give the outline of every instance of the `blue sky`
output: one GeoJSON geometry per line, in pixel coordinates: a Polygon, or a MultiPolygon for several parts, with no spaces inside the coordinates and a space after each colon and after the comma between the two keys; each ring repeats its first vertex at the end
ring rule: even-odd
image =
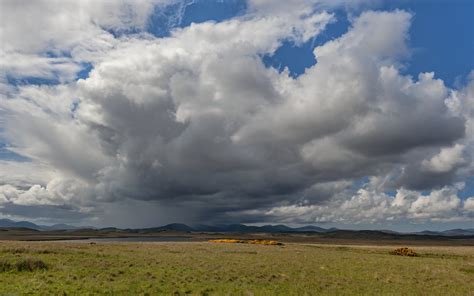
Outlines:
{"type": "MultiPolygon", "coordinates": [[[[376,1],[356,9],[339,8],[329,10],[336,15],[336,21],[328,25],[324,32],[315,38],[301,45],[296,45],[291,42],[284,42],[274,55],[263,57],[265,64],[280,69],[288,67],[292,75],[296,77],[317,61],[312,53],[315,47],[335,38],[339,37],[347,31],[350,25],[349,19],[367,9],[380,10],[405,10],[415,15],[410,30],[411,57],[406,61],[405,73],[415,77],[422,72],[435,72],[436,77],[440,78],[449,86],[465,83],[468,75],[474,67],[474,41],[472,37],[474,33],[474,20],[472,16],[474,9],[474,2],[469,0],[426,0],[418,1],[401,0],[397,1],[376,1]]],[[[159,37],[168,36],[173,28],[188,26],[192,23],[200,23],[208,21],[220,22],[244,14],[247,8],[246,1],[242,0],[216,1],[202,0],[185,6],[183,15],[177,18],[176,13],[184,6],[177,4],[171,5],[165,9],[156,8],[155,13],[150,16],[150,20],[147,26],[147,31],[159,37]]],[[[9,84],[53,84],[58,82],[54,79],[44,79],[36,77],[28,77],[20,79],[9,77],[9,84]]],[[[91,69],[90,64],[84,64],[82,70],[78,73],[77,78],[85,78],[91,69]]]]}
{"type": "MultiPolygon", "coordinates": [[[[338,8],[330,11],[337,16],[337,21],[328,25],[327,29],[318,37],[300,46],[287,42],[272,56],[265,56],[264,60],[267,65],[280,69],[287,66],[295,77],[305,71],[303,70],[316,62],[312,53],[313,49],[329,40],[339,37],[347,31],[350,25],[348,18],[354,17],[365,9],[384,10],[392,10],[401,9],[413,13],[414,17],[410,30],[410,45],[412,49],[412,55],[407,62],[406,73],[415,77],[421,72],[433,72],[449,86],[453,86],[457,83],[465,83],[468,75],[474,67],[474,20],[472,16],[474,12],[474,2],[469,0],[423,0],[419,1],[400,0],[396,1],[376,1],[356,9],[338,8]]],[[[207,21],[222,21],[243,14],[246,8],[246,2],[242,0],[216,1],[210,1],[204,0],[187,6],[184,14],[177,27],[185,27],[192,23],[199,23],[207,21]]],[[[152,16],[148,30],[159,36],[167,35],[168,30],[162,30],[168,19],[161,12],[152,16]]],[[[179,7],[175,6],[169,9],[171,15],[179,7]]]]}
{"type": "MultiPolygon", "coordinates": [[[[396,1],[361,1],[357,4],[340,0],[341,5],[335,5],[334,2],[316,1],[317,5],[306,5],[304,1],[294,0],[294,7],[284,5],[280,7],[274,3],[262,1],[249,2],[242,0],[214,1],[206,0],[196,1],[174,1],[167,5],[137,6],[142,4],[130,3],[125,7],[116,6],[106,7],[110,14],[102,14],[100,9],[78,5],[91,15],[91,20],[78,25],[89,40],[77,42],[75,27],[65,23],[65,31],[47,27],[49,19],[54,19],[55,15],[44,15],[38,26],[45,25],[44,31],[51,30],[50,35],[53,39],[49,40],[41,36],[32,36],[31,44],[26,46],[22,43],[30,38],[19,36],[32,29],[27,27],[23,33],[20,25],[19,33],[2,38],[11,38],[5,51],[16,58],[11,58],[9,63],[5,63],[5,74],[1,78],[4,105],[0,105],[0,160],[10,170],[16,162],[23,167],[29,163],[44,166],[48,172],[56,171],[55,180],[48,180],[31,175],[23,176],[25,180],[4,181],[1,185],[22,184],[17,191],[18,200],[22,200],[22,195],[31,196],[31,190],[24,190],[36,183],[30,180],[37,178],[42,194],[55,196],[48,199],[47,204],[53,204],[55,208],[52,212],[57,211],[59,204],[54,204],[64,191],[49,192],[57,187],[80,188],[84,185],[64,185],[76,182],[86,184],[81,193],[87,192],[88,196],[83,199],[95,199],[99,194],[104,194],[103,200],[130,199],[138,212],[144,210],[142,200],[151,200],[150,207],[166,212],[166,208],[184,208],[183,212],[196,214],[196,218],[214,211],[217,219],[209,222],[230,222],[260,223],[273,222],[295,224],[316,224],[340,227],[365,228],[385,228],[409,230],[409,229],[463,227],[472,225],[472,214],[465,214],[468,210],[467,200],[474,196],[474,178],[472,174],[471,146],[470,134],[459,131],[456,135],[455,131],[460,125],[436,104],[431,110],[436,110],[443,125],[453,125],[438,133],[447,133],[434,140],[435,131],[419,129],[424,133],[433,133],[433,136],[428,136],[425,143],[408,135],[410,127],[403,127],[403,120],[385,126],[383,121],[379,124],[387,129],[373,135],[367,134],[366,140],[353,139],[348,136],[352,131],[342,129],[339,135],[332,138],[331,129],[344,127],[345,116],[351,118],[348,110],[336,116],[340,123],[332,125],[330,118],[322,122],[298,122],[296,118],[306,118],[304,114],[291,114],[287,117],[296,116],[278,129],[278,120],[274,122],[270,133],[264,134],[265,122],[271,121],[263,111],[260,115],[257,111],[262,106],[271,106],[270,110],[279,116],[286,118],[283,111],[272,105],[279,100],[261,103],[249,109],[257,113],[236,118],[232,121],[216,124],[231,129],[235,125],[242,125],[240,130],[232,131],[233,135],[221,135],[223,143],[237,139],[246,133],[255,132],[257,136],[250,135],[249,145],[244,148],[227,147],[221,152],[219,145],[206,149],[213,155],[208,155],[203,151],[199,151],[199,159],[208,159],[210,163],[201,163],[193,158],[187,147],[175,148],[176,159],[184,159],[182,163],[175,164],[169,163],[168,171],[179,175],[169,175],[160,171],[159,166],[166,166],[165,161],[158,156],[164,148],[155,149],[153,145],[160,145],[179,130],[188,138],[181,139],[181,145],[205,145],[202,139],[208,139],[204,132],[219,133],[219,129],[212,122],[202,121],[201,117],[192,122],[189,116],[205,105],[206,98],[196,98],[199,104],[191,102],[183,103],[185,96],[207,94],[213,91],[201,81],[202,77],[211,77],[216,84],[222,83],[222,89],[215,93],[216,98],[227,91],[230,102],[237,100],[233,94],[243,92],[239,99],[249,96],[270,96],[267,92],[274,94],[288,86],[283,81],[284,69],[288,69],[292,83],[296,81],[306,86],[301,93],[314,91],[320,96],[319,90],[311,90],[311,83],[305,85],[304,79],[329,68],[331,64],[326,61],[318,68],[318,52],[315,57],[313,52],[316,47],[324,47],[332,40],[342,40],[350,32],[355,31],[354,26],[367,30],[358,20],[365,18],[370,22],[385,22],[384,18],[393,18],[394,22],[406,22],[405,15],[399,11],[408,12],[411,16],[406,43],[410,55],[397,59],[397,75],[404,78],[412,77],[412,88],[423,87],[422,79],[435,83],[433,79],[440,79],[444,85],[443,90],[436,94],[448,98],[450,91],[467,101],[458,104],[469,104],[469,75],[474,68],[474,1],[466,0],[443,1],[445,0],[417,1],[402,0],[396,1]],[[185,68],[196,62],[196,59],[185,60],[194,54],[199,55],[191,49],[183,60],[174,60],[163,63],[164,67],[171,69],[154,68],[144,73],[132,73],[141,70],[140,58],[146,57],[153,59],[154,52],[145,44],[156,42],[158,51],[165,47],[161,41],[169,39],[178,28],[186,32],[192,24],[213,23],[204,30],[217,30],[213,33],[217,36],[222,29],[219,24],[231,20],[236,20],[239,28],[244,28],[247,23],[254,22],[262,26],[266,25],[257,22],[262,19],[268,18],[282,28],[296,26],[292,30],[275,35],[277,39],[248,52],[246,47],[238,48],[233,52],[222,45],[221,52],[216,53],[211,42],[202,50],[209,51],[198,58],[204,62],[195,66],[198,70],[185,68]],[[370,197],[375,200],[382,198],[394,199],[399,194],[407,194],[407,199],[418,197],[413,204],[422,207],[429,207],[430,203],[424,197],[436,200],[442,195],[446,195],[446,200],[437,201],[452,205],[456,203],[453,196],[460,199],[460,204],[450,215],[455,213],[468,217],[449,219],[443,216],[441,223],[438,214],[429,213],[416,213],[421,217],[432,215],[430,219],[413,221],[419,218],[401,218],[392,222],[393,217],[389,216],[375,215],[380,218],[363,218],[360,222],[341,214],[333,221],[325,215],[317,216],[316,212],[321,211],[326,200],[334,201],[334,207],[344,208],[344,199],[355,201],[362,200],[369,193],[382,196],[370,197]],[[157,78],[149,78],[153,83],[143,85],[135,81],[135,77],[144,77],[153,71],[164,71],[157,77],[164,77],[175,70],[178,74],[174,79],[184,73],[200,73],[178,84],[184,88],[171,93],[180,93],[179,98],[173,99],[173,103],[159,107],[155,105],[148,107],[155,112],[146,113],[146,108],[135,106],[126,112],[121,109],[131,107],[130,102],[114,105],[119,99],[112,100],[109,105],[105,104],[111,91],[90,91],[106,82],[94,82],[109,72],[108,64],[117,67],[117,77],[124,73],[131,72],[118,85],[122,87],[131,86],[132,90],[124,90],[122,95],[132,101],[137,99],[133,95],[142,91],[146,94],[139,99],[143,104],[157,93],[147,89],[162,82],[157,78]],[[220,176],[221,182],[230,184],[238,180],[243,163],[255,161],[252,157],[266,157],[273,154],[283,157],[275,161],[279,167],[261,169],[260,173],[265,176],[262,184],[254,184],[255,188],[247,188],[241,192],[233,187],[222,187],[212,182],[201,186],[193,187],[193,177],[177,172],[188,166],[191,171],[197,166],[205,172],[210,167],[215,169],[206,180],[212,180],[218,172],[225,171],[230,180],[220,176]],[[327,124],[328,135],[325,139],[331,143],[338,143],[359,157],[351,156],[350,161],[354,161],[354,166],[340,171],[328,169],[322,171],[325,161],[315,165],[320,159],[309,151],[315,147],[330,155],[340,148],[334,147],[328,151],[324,150],[327,144],[309,136],[295,140],[296,136],[283,135],[295,126],[301,129],[290,133],[298,135],[303,129],[316,130],[327,124]],[[333,14],[335,18],[328,22],[322,31],[306,39],[297,34],[298,30],[308,30],[303,25],[299,26],[298,22],[303,22],[308,15],[319,15],[324,23],[324,9],[328,13],[333,14]],[[63,129],[68,133],[61,138],[80,139],[91,141],[79,150],[86,151],[90,149],[89,155],[84,155],[84,159],[97,157],[90,165],[86,160],[76,162],[70,159],[81,152],[74,150],[69,151],[54,134],[63,129]],[[380,155],[371,148],[364,149],[358,141],[366,141],[382,147],[394,139],[376,140],[392,132],[394,136],[407,141],[406,147],[393,154],[388,146],[380,155]],[[286,163],[292,156],[284,154],[293,149],[300,149],[299,153],[311,158],[316,173],[308,173],[308,168],[293,172],[308,163],[286,163]],[[248,62],[247,58],[256,57],[262,61],[264,67],[278,70],[281,76],[279,80],[258,66],[254,69],[248,63],[246,69],[241,69],[240,65],[248,62]],[[150,141],[156,135],[152,127],[145,127],[148,122],[159,125],[170,125],[160,140],[150,141]],[[188,204],[199,204],[204,200],[212,199],[207,193],[211,191],[213,196],[221,196],[222,200],[216,197],[215,203],[211,206],[212,210],[205,207],[189,209],[188,204]],[[229,68],[221,68],[222,75],[215,76],[207,72],[220,67],[222,62],[215,62],[214,57],[224,59],[229,68]],[[64,100],[71,101],[66,111],[71,113],[63,116],[54,109],[64,104],[64,100]],[[118,128],[125,130],[134,125],[141,127],[130,134],[114,134],[118,128]],[[236,154],[235,159],[231,161],[223,160],[224,155],[244,149],[246,154],[236,154]],[[145,176],[159,176],[159,180],[136,181],[132,178],[136,175],[145,176]],[[183,118],[168,124],[166,119],[158,120],[162,115],[165,119],[170,113],[183,118]],[[168,201],[190,192],[192,196],[183,197],[183,204],[178,203],[174,204],[168,201]],[[126,184],[137,187],[135,192],[115,188],[126,184]],[[97,120],[92,110],[98,110],[109,117],[97,120]],[[124,9],[135,9],[126,20],[121,19],[124,9]],[[117,65],[114,57],[120,57],[129,68],[122,71],[120,61],[117,65]],[[275,191],[267,185],[277,183],[282,188],[280,193],[275,191]],[[434,77],[425,76],[419,80],[418,74],[433,71],[434,77]],[[268,139],[266,144],[254,144],[255,138],[268,139]],[[338,191],[331,198],[324,197],[328,190],[338,191]],[[272,42],[280,42],[277,50],[269,50],[272,42]],[[37,107],[43,115],[27,114],[37,107]],[[137,163],[121,163],[126,159],[134,157],[137,163]],[[133,50],[136,46],[144,54],[135,56],[133,50]],[[276,154],[271,147],[286,146],[276,154]],[[295,212],[308,219],[304,221],[287,215],[299,216],[295,212]],[[120,12],[118,19],[107,19],[116,12],[120,12]],[[220,203],[225,200],[234,206],[228,208],[220,203]],[[241,204],[234,200],[239,194],[243,195],[241,204]],[[170,106],[177,108],[162,113],[162,109],[170,106]],[[14,59],[24,59],[20,66],[15,64],[14,59]],[[176,180],[181,178],[189,180],[185,185],[176,180]],[[122,175],[112,174],[123,169],[127,172],[122,175]],[[278,181],[280,177],[288,173],[286,181],[278,181]],[[143,17],[136,17],[141,10],[147,12],[143,17]],[[190,81],[197,81],[198,86],[186,85],[190,81]],[[171,184],[156,185],[166,179],[171,184]],[[90,129],[88,136],[81,133],[86,129],[90,129]],[[248,119],[256,114],[262,118],[248,119]],[[22,118],[26,123],[19,123],[17,118],[22,118]],[[93,149],[91,145],[98,145],[97,151],[93,149]],[[271,175],[272,169],[279,174],[271,175]],[[262,202],[254,199],[259,195],[262,202]],[[241,61],[235,66],[232,61],[241,61]],[[400,126],[401,131],[392,131],[400,126]],[[311,213],[312,206],[318,209],[311,213]],[[387,12],[386,17],[377,18],[387,12]],[[353,140],[345,140],[345,135],[353,140]],[[105,192],[95,192],[99,188],[105,192]],[[270,86],[273,90],[264,90],[270,86]],[[184,107],[179,111],[180,103],[184,107]],[[97,184],[97,178],[103,178],[97,184]],[[353,183],[349,187],[345,182],[353,183]],[[262,200],[272,201],[266,204],[262,200]],[[236,215],[241,220],[235,221],[236,215]],[[92,134],[98,138],[91,139],[92,134]],[[460,183],[466,184],[462,189],[460,183]],[[269,182],[266,178],[275,179],[269,182]],[[378,222],[367,222],[371,219],[378,222]],[[109,154],[112,150],[117,154],[109,154]],[[165,194],[166,198],[158,197],[165,194]],[[33,126],[27,126],[29,121],[33,126]],[[418,181],[418,175],[423,175],[418,181]],[[91,77],[92,72],[97,76],[91,77]],[[420,164],[415,168],[414,163],[420,164]],[[143,33],[150,33],[152,37],[143,33]],[[370,15],[369,11],[376,12],[370,15]],[[251,161],[245,158],[250,156],[251,161]],[[87,97],[89,91],[93,92],[87,97]],[[381,185],[383,190],[378,190],[381,185]],[[132,116],[125,120],[128,115],[132,116]]],[[[214,38],[194,32],[188,35],[177,32],[174,36],[182,48],[168,48],[168,52],[188,51],[185,39],[194,34],[199,37],[192,42],[199,43],[201,38],[214,38]]],[[[152,225],[161,222],[179,222],[173,217],[164,215],[162,220],[147,220],[143,223],[152,225]]],[[[331,83],[331,77],[344,77],[352,69],[348,67],[343,73],[323,72],[331,83]]],[[[343,64],[341,57],[323,52],[323,58],[333,59],[333,64],[343,64]]],[[[109,218],[96,222],[113,224],[120,220],[109,213],[109,218]]],[[[47,5],[54,5],[46,2],[29,11],[49,11],[47,5]]],[[[230,104],[224,108],[238,109],[249,102],[244,100],[240,103],[230,104]]],[[[265,36],[254,33],[256,37],[243,40],[249,44],[258,43],[254,38],[264,39],[265,36]]],[[[64,222],[56,219],[49,217],[37,217],[47,222],[64,222]]],[[[4,7],[4,9],[12,9],[12,13],[23,13],[20,7],[4,7]]],[[[436,115],[428,114],[426,120],[434,120],[430,124],[436,125],[436,115]]],[[[372,108],[354,106],[353,113],[372,108]]],[[[83,218],[91,219],[99,213],[92,211],[83,218]]],[[[397,30],[385,32],[388,36],[402,34],[397,30]]],[[[73,209],[82,207],[81,202],[67,206],[73,209]]],[[[335,158],[346,157],[348,152],[343,151],[335,158]]],[[[15,212],[3,214],[16,219],[15,212]]],[[[390,102],[402,110],[407,107],[390,102]]],[[[232,43],[234,35],[225,36],[232,43]]],[[[380,69],[387,65],[383,64],[373,65],[380,69]]],[[[22,169],[14,176],[19,176],[26,171],[22,169]]],[[[126,222],[134,225],[141,226],[139,222],[126,222]]],[[[368,69],[361,69],[361,73],[370,73],[368,69]]],[[[169,55],[163,54],[160,59],[167,59],[169,55]]],[[[103,213],[107,212],[107,206],[104,202],[103,213]]],[[[169,88],[174,88],[174,82],[169,82],[169,88]]],[[[205,112],[217,112],[212,107],[205,112]]],[[[244,175],[242,183],[250,181],[244,175]]],[[[235,47],[242,46],[242,42],[236,42],[235,47]]],[[[65,221],[73,223],[82,223],[82,221],[65,221]]],[[[332,93],[327,91],[326,96],[331,97],[332,93]]],[[[256,33],[261,28],[255,27],[256,33]]],[[[341,48],[341,55],[346,53],[341,48]]],[[[230,32],[238,34],[239,30],[230,32]]],[[[10,186],[8,194],[12,195],[10,186]]],[[[64,4],[57,2],[58,7],[64,4]]],[[[355,96],[352,101],[359,100],[355,96]]],[[[412,120],[409,116],[405,121],[412,120]]],[[[354,81],[360,78],[354,76],[354,81]]],[[[312,77],[317,80],[322,78],[312,77]]]]}
{"type": "MultiPolygon", "coordinates": [[[[419,1],[400,0],[396,1],[377,1],[367,4],[355,9],[345,7],[329,10],[336,15],[337,21],[328,25],[323,33],[310,41],[298,46],[290,42],[284,42],[274,55],[263,57],[265,64],[280,69],[288,67],[293,76],[297,76],[316,62],[312,53],[315,47],[324,43],[329,40],[339,37],[347,31],[350,25],[349,18],[353,18],[366,9],[381,10],[405,10],[415,15],[410,30],[410,45],[412,50],[411,57],[406,62],[406,73],[415,77],[422,72],[433,72],[449,86],[465,83],[468,75],[474,67],[474,41],[472,37],[474,33],[474,20],[472,16],[474,9],[474,2],[469,0],[423,0],[419,1]]],[[[207,0],[200,0],[185,6],[183,15],[177,18],[176,13],[184,7],[179,4],[171,5],[165,9],[157,8],[151,16],[147,27],[147,31],[159,37],[168,36],[173,28],[188,26],[192,23],[200,23],[208,21],[220,22],[244,14],[247,8],[246,1],[242,0],[215,1],[207,0]]],[[[55,79],[27,78],[20,79],[9,78],[11,84],[47,84],[56,83],[55,79]]],[[[87,63],[78,74],[77,78],[84,78],[91,68],[87,63]]]]}
{"type": "MultiPolygon", "coordinates": [[[[413,13],[414,17],[410,30],[410,45],[412,49],[412,55],[406,62],[406,73],[414,77],[423,72],[435,72],[436,77],[441,78],[448,86],[453,86],[457,83],[465,83],[468,75],[474,67],[474,20],[473,16],[474,10],[474,2],[469,0],[456,0],[452,1],[440,0],[413,1],[402,0],[398,1],[385,1],[372,7],[377,10],[390,10],[401,9],[413,13]]],[[[287,66],[294,75],[298,75],[315,62],[312,52],[314,47],[324,43],[329,40],[336,38],[345,33],[350,25],[348,18],[353,16],[360,11],[349,11],[342,9],[334,11],[338,21],[329,25],[325,32],[312,41],[297,47],[292,44],[286,44],[273,56],[266,59],[267,64],[278,68],[287,66]]]]}

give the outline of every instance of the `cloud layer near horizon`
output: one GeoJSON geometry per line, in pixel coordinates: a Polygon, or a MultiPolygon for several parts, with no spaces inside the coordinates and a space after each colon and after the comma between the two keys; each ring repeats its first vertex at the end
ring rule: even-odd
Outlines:
{"type": "Polygon", "coordinates": [[[328,23],[336,21],[333,15],[296,0],[291,3],[293,10],[270,1],[250,1],[246,14],[221,22],[207,22],[174,29],[169,37],[157,38],[144,32],[147,18],[155,8],[170,1],[83,2],[76,7],[46,1],[24,10],[10,9],[17,12],[6,24],[23,15],[39,11],[51,11],[39,18],[45,33],[26,39],[23,34],[31,29],[28,24],[12,28],[2,23],[1,38],[8,41],[2,51],[2,66],[0,111],[3,134],[15,152],[32,160],[25,162],[1,161],[0,211],[3,215],[75,221],[99,221],[106,212],[132,220],[139,213],[112,210],[119,204],[133,203],[163,209],[171,209],[172,215],[207,222],[263,222],[310,223],[317,222],[372,223],[383,221],[470,221],[474,214],[474,196],[463,200],[457,196],[467,178],[473,175],[474,103],[474,81],[459,90],[450,89],[432,73],[421,73],[414,78],[402,74],[410,49],[407,41],[412,15],[404,11],[379,12],[367,11],[354,18],[347,33],[315,48],[314,53],[317,63],[296,78],[263,65],[262,56],[271,55],[286,41],[301,44],[320,34],[328,23]],[[8,80],[35,77],[58,80],[57,84],[11,86],[8,80]],[[74,79],[86,63],[93,68],[86,79],[74,79]],[[70,9],[80,9],[82,13],[77,22],[68,21],[70,9]]]}

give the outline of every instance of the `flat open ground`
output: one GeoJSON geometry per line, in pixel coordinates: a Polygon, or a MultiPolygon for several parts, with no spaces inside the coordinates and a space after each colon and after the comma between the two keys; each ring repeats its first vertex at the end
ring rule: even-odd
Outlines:
{"type": "Polygon", "coordinates": [[[224,294],[237,295],[380,295],[384,294],[411,295],[474,295],[474,248],[469,246],[456,246],[414,247],[420,257],[404,257],[387,254],[395,246],[366,246],[307,244],[287,243],[282,246],[235,244],[219,244],[204,242],[162,243],[101,243],[21,242],[5,241],[0,243],[0,294],[74,295],[95,294],[129,294],[220,295],[224,294]],[[33,271],[19,271],[13,267],[27,259],[40,260],[47,265],[46,270],[41,267],[33,271]]]}

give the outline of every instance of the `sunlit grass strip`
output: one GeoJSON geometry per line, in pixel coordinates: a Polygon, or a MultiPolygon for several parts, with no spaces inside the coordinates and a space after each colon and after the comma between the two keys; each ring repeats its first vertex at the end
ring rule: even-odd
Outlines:
{"type": "Polygon", "coordinates": [[[279,242],[274,240],[249,240],[229,239],[215,239],[213,240],[209,240],[209,242],[216,243],[233,243],[250,244],[269,245],[281,245],[283,244],[279,242]]]}

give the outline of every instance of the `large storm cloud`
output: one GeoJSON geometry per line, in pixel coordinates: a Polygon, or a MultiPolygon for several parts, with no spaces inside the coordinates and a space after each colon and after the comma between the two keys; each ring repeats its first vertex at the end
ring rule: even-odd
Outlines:
{"type": "Polygon", "coordinates": [[[10,149],[30,160],[21,162],[1,162],[0,213],[28,217],[28,206],[40,217],[52,219],[100,219],[101,215],[128,203],[141,205],[139,209],[131,205],[129,211],[117,210],[116,214],[130,220],[152,206],[162,216],[170,208],[176,220],[208,222],[274,222],[297,223],[328,222],[374,222],[388,219],[418,221],[454,221],[472,219],[474,197],[463,200],[456,195],[472,173],[474,82],[457,90],[449,88],[432,73],[420,73],[418,77],[403,75],[403,65],[410,55],[408,37],[412,15],[400,10],[385,12],[367,11],[354,18],[346,34],[314,48],[316,63],[295,79],[287,70],[279,71],[264,64],[261,57],[271,55],[285,42],[301,44],[317,36],[336,18],[333,14],[317,9],[306,1],[293,1],[291,9],[266,1],[250,1],[246,14],[220,22],[206,22],[172,30],[170,36],[158,38],[141,31],[150,12],[157,5],[167,5],[162,2],[126,2],[126,7],[81,7],[86,15],[77,26],[81,33],[70,36],[72,29],[58,30],[53,11],[44,27],[57,34],[35,39],[15,38],[20,32],[12,32],[2,25],[2,37],[12,41],[4,48],[2,63],[7,72],[3,78],[1,108],[3,136],[11,144],[10,149]],[[6,79],[26,74],[60,80],[59,84],[10,86],[6,79]],[[85,63],[92,66],[88,76],[78,80],[74,79],[85,63]],[[11,61],[14,56],[32,60],[20,65],[11,61]],[[39,54],[48,50],[56,52],[47,56],[39,54]],[[120,35],[112,30],[135,33],[120,35]],[[61,52],[70,54],[66,59],[61,52]]]}

